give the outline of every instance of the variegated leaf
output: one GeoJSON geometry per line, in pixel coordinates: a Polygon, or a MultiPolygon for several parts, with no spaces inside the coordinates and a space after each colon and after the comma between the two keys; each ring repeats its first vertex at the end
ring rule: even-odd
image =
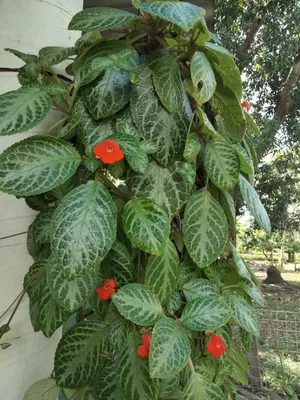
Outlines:
{"type": "Polygon", "coordinates": [[[193,162],[195,161],[197,156],[200,151],[201,148],[201,144],[198,133],[192,132],[187,136],[184,152],[184,158],[189,162],[193,162]]]}
{"type": "Polygon", "coordinates": [[[51,97],[37,86],[26,86],[14,91],[11,91],[0,95],[0,135],[10,135],[15,133],[27,131],[35,126],[44,119],[51,109],[52,104],[51,97]]]}
{"type": "Polygon", "coordinates": [[[49,286],[47,285],[46,272],[46,261],[40,261],[32,265],[24,278],[24,288],[27,292],[30,300],[29,304],[30,316],[34,331],[38,331],[41,330],[46,337],[51,337],[54,332],[67,320],[71,313],[64,309],[60,306],[52,295],[49,286]]]}
{"type": "Polygon", "coordinates": [[[57,400],[57,398],[60,392],[60,388],[56,385],[56,383],[54,379],[43,379],[34,383],[26,392],[23,400],[57,400]]]}
{"type": "Polygon", "coordinates": [[[121,287],[119,291],[112,296],[112,300],[122,316],[138,325],[147,326],[153,325],[156,321],[162,317],[162,308],[158,298],[143,285],[136,283],[132,283],[121,287]]]}
{"type": "Polygon", "coordinates": [[[74,189],[64,198],[56,210],[53,217],[53,224],[51,242],[51,246],[54,257],[61,268],[65,277],[70,280],[85,274],[89,271],[93,270],[106,255],[114,243],[116,236],[116,210],[115,205],[108,191],[101,183],[94,181],[89,182],[74,189]]]}
{"type": "Polygon", "coordinates": [[[44,244],[50,242],[52,219],[55,209],[56,208],[51,208],[46,210],[39,213],[32,224],[33,226],[33,231],[34,237],[36,242],[44,244]]]}
{"type": "Polygon", "coordinates": [[[110,68],[103,73],[97,80],[82,88],[82,99],[85,105],[91,114],[96,120],[106,118],[113,115],[124,107],[128,103],[130,99],[131,85],[128,73],[125,71],[115,68],[110,68]]]}
{"type": "Polygon", "coordinates": [[[152,140],[159,150],[153,155],[161,165],[167,166],[176,160],[175,159],[181,156],[184,150],[185,140],[191,116],[191,111],[189,103],[185,97],[183,102],[182,111],[179,113],[169,113],[161,104],[155,93],[151,77],[151,72],[144,70],[140,77],[140,81],[133,85],[131,100],[131,108],[134,121],[137,127],[146,139],[152,140]]]}
{"type": "Polygon", "coordinates": [[[147,263],[144,281],[146,287],[154,293],[159,299],[162,304],[165,304],[176,287],[179,279],[180,272],[180,268],[178,254],[176,249],[172,242],[168,239],[167,243],[161,256],[157,256],[153,255],[150,256],[147,263]]]}
{"type": "Polygon", "coordinates": [[[13,194],[19,196],[30,196],[46,192],[54,188],[67,181],[76,171],[80,163],[80,156],[74,148],[68,143],[62,140],[44,136],[33,136],[16,143],[4,151],[0,156],[0,190],[6,193],[13,194]]]}
{"type": "Polygon", "coordinates": [[[51,259],[47,264],[47,283],[56,301],[65,309],[71,313],[75,311],[89,299],[95,288],[99,279],[99,271],[97,270],[92,271],[76,279],[70,280],[65,279],[60,265],[55,260],[51,259]]]}
{"type": "Polygon", "coordinates": [[[96,383],[92,391],[94,400],[121,400],[121,395],[119,390],[117,386],[117,366],[115,362],[111,361],[106,365],[97,379],[96,383]]]}
{"type": "Polygon", "coordinates": [[[142,174],[130,173],[128,183],[134,195],[138,197],[143,197],[151,199],[159,205],[171,216],[176,212],[180,210],[189,197],[191,192],[192,184],[188,183],[185,178],[181,166],[183,164],[178,162],[167,168],[162,167],[153,160],[150,164],[146,174],[142,174]]]}
{"type": "Polygon", "coordinates": [[[137,348],[140,344],[140,338],[136,331],[133,331],[129,336],[127,341],[122,350],[117,362],[117,383],[122,395],[122,400],[151,400],[156,399],[160,382],[156,379],[150,379],[148,361],[138,356],[137,352],[137,348]]]}
{"type": "Polygon", "coordinates": [[[242,328],[246,331],[254,335],[255,336],[259,336],[259,330],[256,312],[254,308],[250,306],[245,299],[240,296],[236,295],[227,295],[227,303],[231,309],[233,317],[236,323],[242,328]]]}
{"type": "Polygon", "coordinates": [[[184,390],[182,396],[180,399],[181,400],[227,400],[221,389],[215,384],[197,373],[193,373],[189,380],[187,385],[184,390]]]}
{"type": "Polygon", "coordinates": [[[129,253],[125,246],[120,241],[116,240],[105,259],[103,261],[101,265],[101,271],[105,276],[110,277],[115,277],[118,282],[122,284],[130,283],[136,281],[136,275],[135,266],[129,253]]]}
{"type": "Polygon", "coordinates": [[[239,185],[241,193],[245,201],[247,206],[257,222],[267,233],[271,234],[271,225],[269,217],[257,193],[251,184],[247,180],[244,176],[240,175],[239,181],[239,185]]]}
{"type": "Polygon", "coordinates": [[[245,148],[240,145],[236,144],[235,144],[232,146],[238,155],[239,157],[240,163],[240,167],[241,171],[242,171],[249,175],[254,175],[254,167],[252,159],[245,148]]]}
{"type": "Polygon", "coordinates": [[[198,278],[185,283],[182,287],[182,289],[187,300],[188,301],[190,301],[197,298],[209,296],[215,296],[215,297],[219,295],[219,291],[217,286],[212,282],[211,281],[206,279],[198,278]]]}
{"type": "Polygon", "coordinates": [[[192,29],[195,24],[200,22],[203,27],[207,29],[205,21],[205,10],[193,4],[181,2],[167,1],[159,2],[139,3],[135,6],[139,9],[147,12],[164,20],[171,22],[187,32],[192,29]]]}
{"type": "Polygon", "coordinates": [[[184,240],[189,253],[192,258],[199,267],[204,267],[216,260],[223,250],[226,243],[228,232],[228,227],[225,214],[219,203],[211,196],[207,189],[203,188],[193,195],[188,202],[185,211],[185,215],[183,228],[184,240]]]}
{"type": "Polygon", "coordinates": [[[140,198],[134,198],[125,205],[123,213],[123,227],[126,234],[134,246],[142,250],[151,254],[160,255],[163,251],[170,232],[170,224],[168,216],[163,209],[150,199],[140,198]]]}
{"type": "Polygon", "coordinates": [[[211,141],[206,144],[204,156],[204,165],[210,179],[213,183],[223,191],[230,190],[234,188],[238,181],[240,169],[239,157],[229,143],[223,141],[219,141],[211,141]]]}
{"type": "Polygon", "coordinates": [[[96,7],[92,8],[87,8],[82,11],[78,12],[72,19],[68,27],[69,30],[78,30],[86,32],[91,31],[102,31],[119,27],[130,22],[134,20],[139,19],[139,16],[130,13],[124,10],[117,9],[105,7],[96,7]]]}
{"type": "Polygon", "coordinates": [[[190,65],[191,75],[192,81],[196,89],[201,82],[201,88],[199,91],[197,98],[199,103],[197,104],[200,106],[211,98],[215,91],[216,86],[216,82],[215,78],[214,73],[210,64],[204,53],[199,52],[195,52],[190,65]]]}
{"type": "Polygon", "coordinates": [[[99,321],[86,321],[72,326],[62,338],[57,347],[55,355],[55,364],[54,369],[56,382],[61,386],[67,388],[72,388],[83,387],[93,379],[98,367],[103,359],[103,356],[107,346],[108,336],[108,326],[99,321]]]}
{"type": "Polygon", "coordinates": [[[169,318],[163,318],[156,323],[153,330],[150,349],[150,358],[149,362],[150,368],[150,374],[151,378],[155,378],[166,379],[171,377],[180,372],[186,365],[190,356],[191,350],[189,338],[183,327],[173,319],[169,318]]]}
{"type": "Polygon", "coordinates": [[[226,324],[232,315],[231,310],[225,302],[216,298],[212,297],[204,297],[202,298],[197,298],[187,303],[186,307],[183,311],[181,318],[183,325],[193,330],[198,331],[210,330],[212,331],[226,324]]]}
{"type": "Polygon", "coordinates": [[[41,49],[39,52],[39,62],[45,67],[47,67],[58,64],[65,60],[69,57],[76,54],[75,49],[74,47],[67,47],[49,46],[51,47],[46,47],[41,49]]]}

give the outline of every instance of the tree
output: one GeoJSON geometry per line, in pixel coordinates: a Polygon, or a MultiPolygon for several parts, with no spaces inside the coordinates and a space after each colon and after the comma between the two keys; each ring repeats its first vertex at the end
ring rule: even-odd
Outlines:
{"type": "Polygon", "coordinates": [[[260,123],[264,133],[258,141],[257,148],[259,155],[263,155],[277,147],[289,146],[300,142],[300,79],[300,43],[299,39],[300,31],[300,15],[299,2],[295,0],[252,0],[248,1],[242,0],[216,0],[216,7],[217,11],[215,29],[222,42],[236,57],[240,68],[243,72],[244,87],[247,98],[251,100],[255,115],[260,123]]]}

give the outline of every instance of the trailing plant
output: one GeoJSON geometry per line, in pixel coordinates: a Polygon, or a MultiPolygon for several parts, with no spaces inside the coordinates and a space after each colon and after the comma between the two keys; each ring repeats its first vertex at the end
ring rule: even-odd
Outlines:
{"type": "Polygon", "coordinates": [[[17,50],[7,49],[25,62],[17,74],[22,88],[0,96],[0,131],[3,136],[27,131],[44,119],[53,107],[64,114],[47,132],[24,139],[5,150],[0,157],[0,190],[26,200],[28,206],[39,212],[28,230],[28,250],[34,261],[24,279],[24,288],[30,299],[30,316],[34,330],[49,337],[75,313],[76,323],[64,332],[56,350],[54,370],[50,378],[35,383],[25,394],[25,400],[55,399],[61,389],[68,399],[103,400],[107,399],[150,400],[156,399],[221,400],[236,398],[235,382],[247,383],[248,366],[246,358],[252,338],[260,334],[252,302],[263,303],[256,277],[235,249],[235,203],[239,192],[260,226],[269,233],[270,223],[265,210],[248,178],[253,176],[258,160],[247,132],[260,133],[250,114],[242,106],[242,81],[234,59],[207,28],[203,9],[185,2],[135,2],[139,15],[111,8],[94,8],[81,11],[70,22],[69,29],[84,31],[73,48],[49,47],[41,49],[38,55],[24,54],[17,50]],[[55,73],[53,66],[69,59],[66,71],[73,79],[55,73]],[[233,335],[232,325],[240,327],[240,336],[233,335]],[[102,37],[100,32],[108,30],[113,36],[102,37]]]}

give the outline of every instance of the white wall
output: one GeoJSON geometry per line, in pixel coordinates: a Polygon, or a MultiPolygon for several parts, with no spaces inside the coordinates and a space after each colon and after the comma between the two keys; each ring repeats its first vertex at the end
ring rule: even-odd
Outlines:
{"type": "MultiPolygon", "coordinates": [[[[5,47],[13,48],[25,52],[36,54],[41,47],[53,45],[60,46],[72,46],[79,36],[78,32],[67,31],[67,27],[72,15],[81,10],[83,5],[83,0],[0,0],[0,67],[18,67],[23,65],[22,61],[11,54],[3,51],[5,47]]],[[[47,339],[40,333],[34,333],[31,326],[28,309],[28,298],[25,297],[11,325],[11,331],[2,337],[1,342],[9,342],[13,345],[5,350],[0,350],[0,400],[21,400],[25,391],[35,381],[49,376],[52,371],[55,347],[61,335],[60,331],[56,332],[51,339],[47,339]]],[[[22,283],[24,275],[32,263],[31,257],[27,254],[26,245],[26,234],[0,241],[0,316],[22,289],[22,283]]],[[[34,216],[35,212],[27,207],[23,200],[17,200],[15,197],[0,193],[0,238],[16,233],[26,231],[34,216]]],[[[50,126],[59,115],[53,111],[50,116],[36,128],[27,133],[8,136],[0,138],[0,148],[1,152],[16,141],[36,133],[44,133],[45,127],[50,126]]],[[[6,73],[0,72],[0,94],[20,87],[15,73],[6,73]]],[[[0,321],[0,326],[6,322],[9,314],[0,321]]]]}

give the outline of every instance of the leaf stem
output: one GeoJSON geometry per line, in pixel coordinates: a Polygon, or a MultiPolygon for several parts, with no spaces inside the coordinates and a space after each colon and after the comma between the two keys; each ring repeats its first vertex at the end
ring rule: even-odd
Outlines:
{"type": "Polygon", "coordinates": [[[188,364],[193,374],[196,372],[194,366],[193,362],[192,362],[191,358],[190,359],[189,357],[188,364]]]}
{"type": "Polygon", "coordinates": [[[70,112],[65,109],[58,104],[56,103],[54,103],[55,108],[60,111],[64,113],[65,114],[70,115],[70,112]]]}
{"type": "Polygon", "coordinates": [[[27,231],[23,231],[25,232],[21,232],[14,234],[2,237],[0,237],[0,240],[2,240],[10,238],[21,235],[26,234],[29,232],[27,231]]]}
{"type": "Polygon", "coordinates": [[[9,326],[16,312],[19,307],[24,296],[26,292],[27,291],[23,290],[20,295],[17,303],[8,321],[5,325],[3,329],[2,335],[1,333],[0,336],[0,340],[4,334],[6,330],[9,326]]]}
{"type": "Polygon", "coordinates": [[[106,188],[111,190],[116,194],[123,200],[126,202],[130,200],[131,198],[132,197],[123,192],[116,186],[115,186],[113,182],[109,180],[106,176],[99,171],[97,171],[95,178],[95,180],[102,182],[106,187],[106,188]]]}
{"type": "Polygon", "coordinates": [[[69,117],[70,116],[66,116],[56,122],[51,126],[50,127],[47,132],[47,134],[51,134],[49,133],[51,132],[60,125],[64,123],[69,117]]]}
{"type": "Polygon", "coordinates": [[[24,290],[22,290],[19,294],[13,301],[7,309],[1,314],[0,319],[1,320],[7,313],[11,308],[17,301],[22,294],[23,294],[24,290]]]}
{"type": "Polygon", "coordinates": [[[131,40],[130,41],[129,43],[132,44],[139,40],[148,35],[148,33],[145,33],[145,32],[137,36],[131,40]]]}

